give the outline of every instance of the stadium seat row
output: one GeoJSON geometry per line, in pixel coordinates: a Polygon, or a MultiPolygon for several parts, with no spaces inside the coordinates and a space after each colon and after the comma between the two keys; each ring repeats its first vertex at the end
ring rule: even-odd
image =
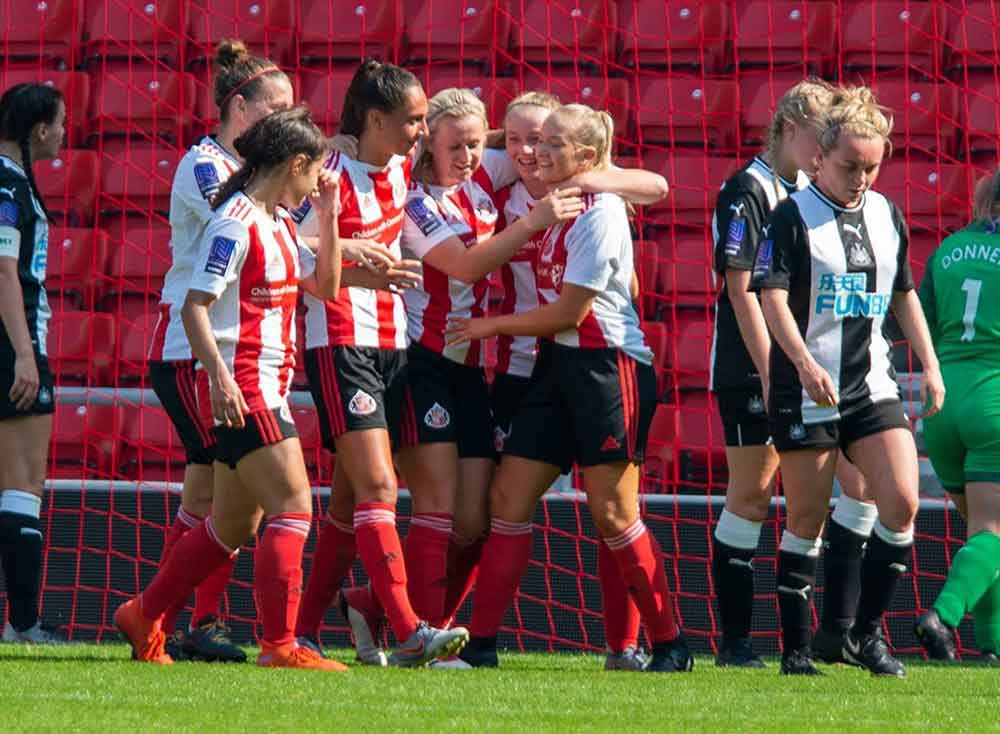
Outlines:
{"type": "MultiPolygon", "coordinates": [[[[570,69],[557,69],[548,74],[530,70],[519,78],[494,77],[456,67],[429,66],[414,68],[430,95],[448,86],[469,86],[485,100],[494,125],[499,125],[505,105],[523,89],[546,89],[567,102],[575,101],[608,110],[617,122],[620,145],[696,146],[730,150],[759,146],[764,140],[774,104],[784,91],[802,77],[801,71],[749,71],[724,79],[690,74],[643,71],[618,78],[581,75],[570,69]]],[[[214,126],[217,114],[210,88],[196,74],[139,68],[94,73],[15,69],[0,71],[0,88],[35,80],[58,87],[67,99],[71,145],[98,146],[98,142],[130,137],[148,141],[160,135],[180,145],[214,126]]],[[[961,88],[970,90],[964,97],[958,85],[948,81],[920,81],[901,74],[885,73],[866,78],[895,117],[894,146],[934,157],[942,154],[953,157],[997,152],[1000,108],[993,72],[972,73],[961,88]]],[[[352,69],[327,71],[305,70],[292,76],[297,95],[309,104],[321,125],[332,133],[337,127],[352,69]]]]}
{"type": "Polygon", "coordinates": [[[694,66],[718,72],[735,66],[787,64],[830,72],[836,64],[854,68],[893,68],[904,65],[933,72],[952,66],[991,68],[998,62],[994,30],[998,19],[990,1],[968,2],[949,7],[913,0],[846,0],[839,2],[780,0],[669,2],[658,0],[360,0],[240,0],[222,5],[204,0],[89,0],[84,4],[74,0],[13,0],[14,11],[6,24],[2,54],[13,61],[42,58],[66,65],[159,59],[176,67],[204,62],[211,53],[211,43],[224,36],[243,37],[279,61],[328,64],[330,59],[355,59],[366,53],[409,62],[433,59],[440,61],[480,60],[501,65],[511,62],[694,66]]]}

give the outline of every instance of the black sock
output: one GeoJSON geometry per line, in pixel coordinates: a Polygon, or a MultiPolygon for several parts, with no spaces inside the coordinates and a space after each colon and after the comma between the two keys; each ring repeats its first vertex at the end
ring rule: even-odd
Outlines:
{"type": "Polygon", "coordinates": [[[869,540],[861,572],[861,591],[856,618],[853,629],[858,635],[875,633],[880,627],[883,615],[891,602],[900,578],[907,571],[913,542],[901,545],[890,544],[881,538],[876,532],[869,540]]]}
{"type": "Polygon", "coordinates": [[[826,546],[824,552],[824,588],[822,618],[822,627],[831,632],[842,633],[847,631],[853,623],[861,590],[861,573],[865,544],[868,539],[844,527],[832,519],[827,526],[826,546]]]}
{"type": "Polygon", "coordinates": [[[38,517],[9,512],[0,512],[0,553],[6,584],[10,623],[18,631],[23,631],[34,626],[38,620],[38,611],[43,540],[38,517]]]}
{"type": "Polygon", "coordinates": [[[802,555],[779,550],[777,569],[777,588],[781,622],[783,650],[785,656],[795,650],[808,653],[811,648],[811,599],[816,580],[818,557],[802,555]]]}
{"type": "Polygon", "coordinates": [[[724,646],[730,643],[750,636],[754,596],[754,571],[751,563],[756,549],[742,549],[731,546],[713,537],[713,548],[712,571],[720,618],[724,646]]]}

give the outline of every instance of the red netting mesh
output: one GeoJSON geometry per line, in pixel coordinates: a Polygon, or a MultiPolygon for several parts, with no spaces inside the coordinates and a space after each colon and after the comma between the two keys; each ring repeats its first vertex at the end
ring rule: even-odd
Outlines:
{"type": "MultiPolygon", "coordinates": [[[[347,82],[362,55],[373,54],[413,68],[431,94],[453,84],[475,88],[498,123],[506,101],[523,89],[546,88],[562,98],[608,109],[617,121],[616,154],[621,165],[641,165],[664,173],[673,188],[666,202],[641,212],[635,224],[645,326],[656,355],[662,402],[657,409],[644,481],[648,522],[663,544],[683,626],[702,650],[717,632],[708,560],[710,533],[726,483],[721,427],[706,390],[715,285],[710,268],[712,244],[707,223],[721,180],[760,145],[776,98],[805,74],[872,84],[895,115],[894,152],[877,185],[904,209],[912,226],[912,256],[916,276],[942,236],[965,222],[973,179],[997,164],[1000,10],[993,2],[599,0],[0,0],[0,88],[29,79],[56,85],[65,93],[69,114],[68,148],[55,160],[37,164],[37,175],[55,221],[50,237],[48,286],[54,313],[48,344],[60,388],[45,517],[48,553],[43,582],[45,616],[68,623],[74,637],[102,637],[110,631],[110,612],[154,572],[165,527],[175,508],[183,469],[180,444],[148,388],[145,359],[162,279],[169,264],[167,210],[173,169],[188,144],[215,125],[209,66],[214,41],[236,36],[282,64],[327,131],[335,131],[347,82]]],[[[595,648],[602,646],[593,528],[573,493],[556,493],[539,509],[534,560],[511,618],[513,640],[528,647],[595,648]]],[[[904,651],[915,650],[907,621],[936,595],[950,555],[964,540],[962,523],[931,501],[921,513],[914,569],[896,600],[888,632],[904,651]]],[[[776,646],[773,552],[779,524],[767,528],[759,566],[757,633],[776,646]]],[[[315,413],[304,392],[296,414],[314,483],[329,484],[333,459],[320,450],[315,413]]],[[[243,553],[227,601],[238,635],[250,636],[254,616],[249,584],[251,553],[243,553]]],[[[904,345],[895,356],[902,372],[914,372],[904,345]]],[[[928,492],[935,486],[925,459],[922,482],[928,492]]]]}

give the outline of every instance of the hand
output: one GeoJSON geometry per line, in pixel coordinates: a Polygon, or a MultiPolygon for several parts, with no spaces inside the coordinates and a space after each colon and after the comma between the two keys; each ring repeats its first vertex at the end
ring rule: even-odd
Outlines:
{"type": "Polygon", "coordinates": [[[362,267],[371,272],[381,273],[397,264],[385,246],[375,240],[367,239],[352,239],[342,238],[341,243],[343,258],[357,263],[362,267]]]}
{"type": "Polygon", "coordinates": [[[399,294],[405,291],[422,285],[422,267],[419,261],[406,259],[395,263],[390,267],[378,275],[385,280],[384,290],[399,294]]]}
{"type": "Polygon", "coordinates": [[[541,231],[559,222],[575,218],[583,212],[583,202],[580,188],[573,187],[554,191],[541,199],[525,218],[528,225],[533,231],[541,231]]]}
{"type": "Polygon", "coordinates": [[[213,418],[225,427],[234,428],[243,428],[245,424],[244,415],[250,411],[241,391],[228,371],[224,369],[214,379],[210,380],[210,396],[213,418]]]}
{"type": "Polygon", "coordinates": [[[810,398],[820,407],[834,407],[840,400],[831,377],[811,356],[806,363],[797,369],[800,381],[810,398]]]}
{"type": "Polygon", "coordinates": [[[336,217],[339,212],[339,181],[328,170],[321,170],[318,177],[316,187],[309,195],[309,199],[318,216],[336,217]]]}
{"type": "Polygon", "coordinates": [[[474,319],[454,318],[449,323],[446,333],[446,346],[453,346],[476,340],[485,339],[496,335],[496,330],[494,326],[494,320],[490,318],[478,318],[474,319]]]}
{"type": "Polygon", "coordinates": [[[921,417],[926,418],[934,415],[940,411],[944,403],[946,391],[940,371],[936,368],[929,369],[925,367],[921,383],[920,394],[922,409],[921,417]]]}
{"type": "Polygon", "coordinates": [[[34,404],[39,389],[40,379],[34,354],[18,355],[15,360],[13,384],[9,392],[9,398],[19,411],[26,411],[34,404]]]}
{"type": "Polygon", "coordinates": [[[337,134],[328,141],[329,146],[334,150],[339,152],[355,160],[358,154],[358,140],[355,136],[343,134],[337,134]]]}

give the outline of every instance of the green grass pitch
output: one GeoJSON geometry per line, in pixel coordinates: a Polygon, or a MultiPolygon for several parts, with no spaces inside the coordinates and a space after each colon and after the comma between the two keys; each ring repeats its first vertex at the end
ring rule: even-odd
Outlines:
{"type": "MultiPolygon", "coordinates": [[[[501,657],[501,670],[457,671],[353,668],[346,674],[256,669],[253,665],[229,666],[183,663],[168,668],[132,663],[123,644],[103,644],[51,648],[10,645],[0,646],[0,732],[241,732],[306,732],[378,734],[385,732],[603,732],[661,732],[860,733],[1000,732],[1000,670],[976,666],[946,667],[910,662],[908,680],[877,680],[854,668],[824,667],[828,675],[820,679],[781,679],[773,659],[765,671],[718,670],[708,658],[698,658],[693,674],[657,675],[603,672],[601,657],[580,655],[509,654],[501,657]]],[[[349,662],[350,651],[336,651],[336,657],[349,662]]]]}

